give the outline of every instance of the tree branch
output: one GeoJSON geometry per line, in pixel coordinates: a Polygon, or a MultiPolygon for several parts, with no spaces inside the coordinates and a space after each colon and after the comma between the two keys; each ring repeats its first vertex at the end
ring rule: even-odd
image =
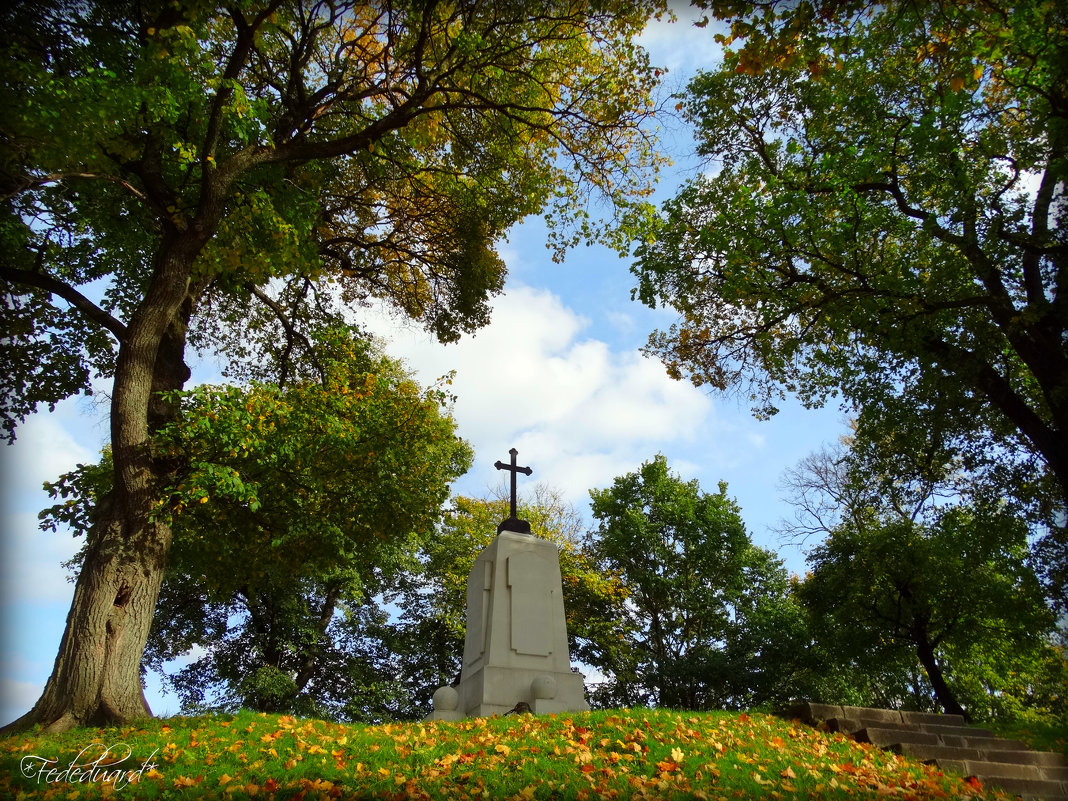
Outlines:
{"type": "Polygon", "coordinates": [[[106,311],[98,306],[69,284],[44,273],[8,267],[0,263],[0,278],[11,283],[39,288],[63,298],[82,313],[89,320],[103,327],[113,334],[118,341],[122,342],[126,334],[126,326],[106,311]]]}
{"type": "Polygon", "coordinates": [[[924,343],[930,351],[939,356],[944,369],[951,371],[967,381],[973,381],[980,390],[1019,430],[1032,444],[1037,452],[1042,456],[1062,484],[1068,485],[1068,445],[1065,441],[1065,432],[1046,422],[1013,388],[1010,382],[988,363],[966,348],[951,345],[938,336],[929,336],[924,343]]]}
{"type": "Polygon", "coordinates": [[[77,178],[89,180],[101,180],[116,184],[125,189],[141,200],[147,200],[146,196],[137,188],[127,181],[115,176],[97,173],[63,171],[35,177],[26,175],[20,180],[15,180],[11,182],[14,186],[6,190],[0,198],[6,200],[21,192],[50,183],[57,182],[70,178],[77,178]]]}
{"type": "Polygon", "coordinates": [[[272,298],[257,287],[250,283],[246,283],[245,287],[251,294],[270,309],[275,315],[285,330],[289,344],[287,348],[287,353],[291,350],[294,340],[300,340],[308,353],[312,355],[312,360],[320,376],[320,380],[325,383],[326,377],[322,367],[314,357],[315,349],[312,344],[304,334],[298,330],[287,315],[285,309],[272,298]]]}

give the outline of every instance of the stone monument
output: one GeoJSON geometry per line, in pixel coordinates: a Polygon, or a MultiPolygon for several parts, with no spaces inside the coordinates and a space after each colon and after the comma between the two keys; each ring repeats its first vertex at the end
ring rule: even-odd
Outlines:
{"type": "Polygon", "coordinates": [[[570,667],[558,550],[552,542],[531,536],[529,522],[516,518],[516,475],[520,472],[530,476],[532,468],[516,466],[517,449],[510,449],[511,463],[495,462],[495,468],[511,471],[510,517],[499,525],[497,538],[478,555],[467,583],[467,627],[459,685],[439,688],[434,695],[434,708],[427,720],[448,720],[507,713],[526,704],[533,713],[543,713],[588,710],[582,676],[570,667]]]}

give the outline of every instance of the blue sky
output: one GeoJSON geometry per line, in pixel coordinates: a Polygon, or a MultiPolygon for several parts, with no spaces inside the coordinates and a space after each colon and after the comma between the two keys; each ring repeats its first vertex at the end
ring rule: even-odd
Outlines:
{"type": "MultiPolygon", "coordinates": [[[[601,247],[578,247],[557,265],[545,247],[544,223],[536,218],[514,229],[499,249],[510,269],[506,292],[496,300],[491,325],[455,344],[443,346],[378,309],[363,310],[356,317],[386,340],[389,355],[403,358],[425,384],[454,369],[458,432],[475,447],[476,465],[454,486],[455,493],[481,496],[500,483],[502,474],[492,466],[516,446],[520,464],[533,466],[534,475],[519,482],[544,482],[557,489],[588,517],[588,489],[608,486],[614,477],[635,470],[659,452],[666,456],[673,470],[687,480],[696,478],[707,492],[726,480],[755,544],[776,550],[793,572],[804,572],[803,554],[797,547],[782,545],[772,527],[791,512],[778,485],[784,470],[846,432],[845,418],[835,405],[811,412],[790,401],[772,421],[756,421],[743,403],[669,379],[660,364],[638,353],[651,331],[674,321],[670,310],[651,310],[631,301],[630,262],[601,247]]],[[[40,485],[82,462],[94,461],[107,440],[106,406],[81,397],[61,404],[53,414],[43,410],[20,429],[17,444],[0,448],[0,510],[3,535],[0,570],[0,726],[32,706],[51,670],[74,589],[60,563],[75,553],[80,543],[67,532],[39,532],[36,514],[50,502],[40,485]]],[[[697,68],[714,66],[718,53],[711,30],[692,27],[695,13],[680,5],[677,23],[656,22],[642,39],[656,65],[668,68],[664,93],[679,91],[697,68]]],[[[687,127],[677,120],[664,120],[661,140],[676,162],[663,176],[656,199],[669,197],[680,182],[707,167],[694,158],[687,127]]],[[[154,676],[146,694],[157,715],[178,712],[177,698],[163,695],[154,676]]],[[[214,371],[208,363],[195,372],[194,381],[210,380],[214,371]]]]}

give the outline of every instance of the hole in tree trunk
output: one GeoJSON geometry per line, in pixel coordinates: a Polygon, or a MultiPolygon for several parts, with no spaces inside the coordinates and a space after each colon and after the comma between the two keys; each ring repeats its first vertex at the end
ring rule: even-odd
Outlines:
{"type": "Polygon", "coordinates": [[[114,606],[120,608],[124,607],[128,603],[130,596],[130,587],[123,586],[118,593],[114,601],[114,606]]]}

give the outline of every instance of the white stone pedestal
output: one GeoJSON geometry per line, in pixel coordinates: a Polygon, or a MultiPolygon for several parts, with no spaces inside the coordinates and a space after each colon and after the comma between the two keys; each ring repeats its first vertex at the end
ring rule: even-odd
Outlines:
{"type": "Polygon", "coordinates": [[[571,671],[568,648],[558,551],[553,542],[504,530],[477,558],[467,584],[467,628],[460,682],[456,688],[441,688],[434,695],[434,710],[426,719],[454,720],[466,716],[488,716],[510,711],[520,702],[526,702],[534,713],[587,711],[582,675],[571,671]]]}

